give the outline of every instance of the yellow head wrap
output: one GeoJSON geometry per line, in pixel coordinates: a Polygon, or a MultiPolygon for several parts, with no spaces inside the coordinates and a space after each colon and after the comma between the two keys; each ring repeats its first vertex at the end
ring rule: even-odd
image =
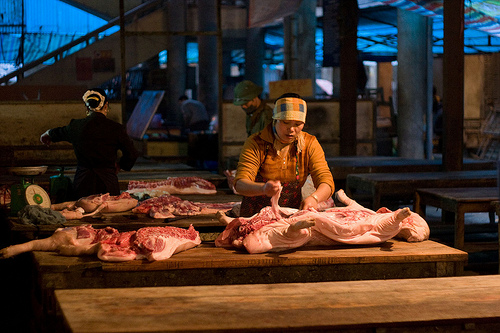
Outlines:
{"type": "Polygon", "coordinates": [[[303,99],[294,97],[284,97],[277,100],[273,112],[273,119],[278,120],[288,120],[301,121],[305,123],[307,111],[307,107],[306,103],[303,99]]]}

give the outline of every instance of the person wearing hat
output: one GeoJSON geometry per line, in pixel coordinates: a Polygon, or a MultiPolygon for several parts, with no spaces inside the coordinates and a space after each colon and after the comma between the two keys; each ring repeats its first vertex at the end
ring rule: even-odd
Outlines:
{"type": "Polygon", "coordinates": [[[245,80],[236,85],[234,92],[234,105],[241,106],[246,114],[246,128],[247,136],[258,132],[265,128],[272,120],[272,115],[273,109],[266,104],[259,97],[263,90],[263,87],[257,85],[251,81],[245,80]]]}
{"type": "Polygon", "coordinates": [[[120,169],[130,171],[139,155],[123,125],[107,118],[110,108],[106,93],[102,89],[94,88],[86,91],[82,98],[85,104],[87,117],[80,119],[72,119],[68,125],[50,129],[41,135],[40,141],[47,146],[54,142],[66,141],[72,143],[77,161],[77,167],[73,182],[75,199],[97,194],[119,195],[120,191],[117,174],[120,169]],[[121,156],[118,160],[118,150],[122,151],[121,156]]]}
{"type": "Polygon", "coordinates": [[[306,103],[298,94],[288,93],[281,96],[276,100],[273,112],[273,121],[263,130],[250,136],[246,141],[241,152],[234,181],[235,190],[243,196],[240,212],[240,216],[248,217],[258,213],[263,207],[271,205],[270,198],[282,188],[279,202],[279,206],[301,209],[318,208],[318,203],[326,200],[331,197],[335,189],[334,181],[321,146],[315,136],[302,131],[305,124],[307,109],[306,103]],[[301,189],[309,175],[311,175],[316,190],[307,197],[302,198],[301,189]]]}

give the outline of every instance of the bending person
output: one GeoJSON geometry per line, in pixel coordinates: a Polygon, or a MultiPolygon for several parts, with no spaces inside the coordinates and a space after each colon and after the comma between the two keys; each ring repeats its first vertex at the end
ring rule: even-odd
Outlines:
{"type": "Polygon", "coordinates": [[[271,205],[270,198],[282,188],[279,202],[279,206],[301,209],[318,208],[318,203],[327,200],[334,192],[335,188],[333,178],[325,158],[324,152],[315,136],[302,131],[305,124],[307,109],[306,102],[297,94],[289,93],[281,96],[276,100],[273,112],[273,121],[262,131],[252,135],[247,139],[241,152],[234,182],[236,191],[243,196],[240,216],[247,217],[259,212],[263,207],[271,205]],[[302,198],[301,189],[310,173],[316,190],[308,197],[302,198]]]}

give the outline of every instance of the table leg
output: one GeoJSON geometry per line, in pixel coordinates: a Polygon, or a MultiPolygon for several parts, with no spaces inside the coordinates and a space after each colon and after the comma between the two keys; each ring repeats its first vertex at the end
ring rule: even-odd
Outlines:
{"type": "Polygon", "coordinates": [[[421,197],[419,193],[417,192],[415,192],[415,197],[414,212],[419,215],[425,220],[426,214],[426,205],[422,203],[421,197]]]}
{"type": "Polygon", "coordinates": [[[464,220],[465,213],[459,207],[456,212],[455,215],[455,224],[454,228],[455,230],[454,247],[458,249],[463,250],[464,246],[465,231],[464,220]]]}
{"type": "Polygon", "coordinates": [[[375,190],[373,192],[372,205],[372,209],[376,211],[377,210],[380,208],[381,208],[381,203],[380,192],[376,187],[375,190]]]}

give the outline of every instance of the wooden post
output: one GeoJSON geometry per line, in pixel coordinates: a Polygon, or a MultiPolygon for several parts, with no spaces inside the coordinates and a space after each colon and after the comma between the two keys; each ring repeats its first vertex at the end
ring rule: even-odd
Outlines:
{"type": "Polygon", "coordinates": [[[453,2],[443,2],[444,12],[444,43],[443,66],[443,165],[444,171],[455,171],[462,170],[463,162],[463,130],[464,108],[464,0],[458,0],[453,2]]]}
{"type": "Polygon", "coordinates": [[[357,1],[353,0],[341,1],[340,6],[339,24],[340,28],[340,98],[339,102],[340,108],[340,156],[356,156],[357,150],[357,143],[356,128],[357,120],[356,111],[357,89],[357,33],[358,11],[357,1]]]}

